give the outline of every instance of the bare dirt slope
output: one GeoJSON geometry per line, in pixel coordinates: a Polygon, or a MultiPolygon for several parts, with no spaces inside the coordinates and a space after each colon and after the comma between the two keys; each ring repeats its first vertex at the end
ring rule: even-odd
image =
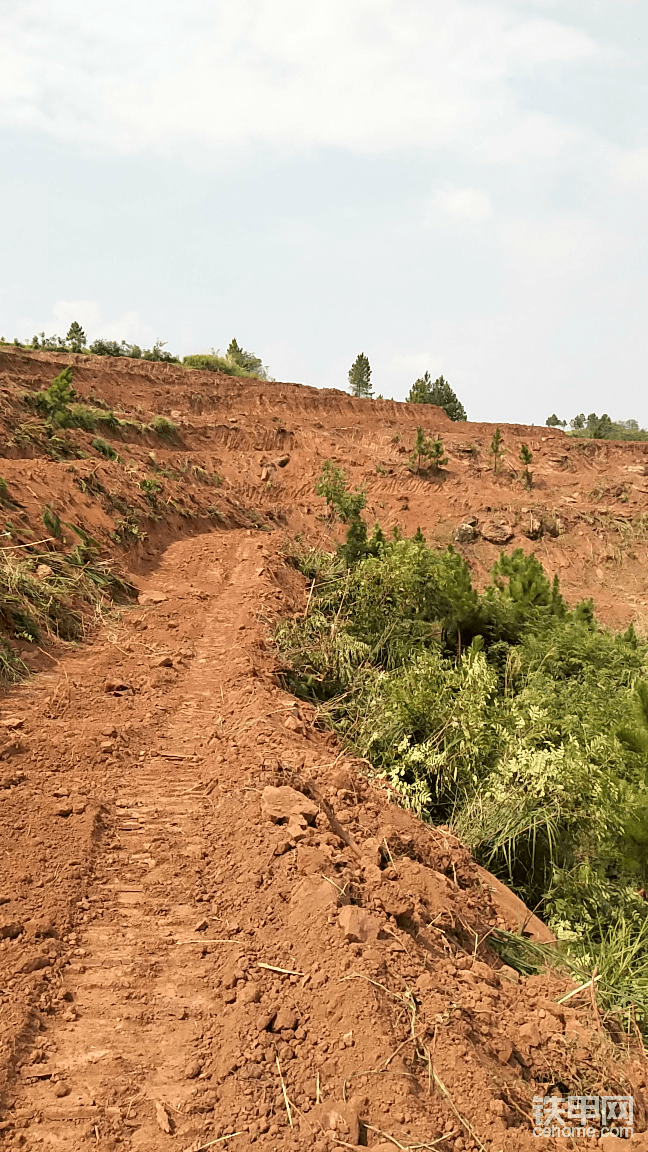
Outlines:
{"type": "MultiPolygon", "coordinates": [[[[4,356],[5,479],[18,507],[6,508],[12,545],[39,539],[45,502],[66,522],[83,526],[133,574],[141,604],[114,615],[80,648],[19,646],[27,663],[48,669],[4,694],[0,808],[0,1032],[3,1094],[0,1147],[139,1150],[220,1148],[300,1149],[344,1147],[518,1150],[556,1145],[532,1134],[532,1098],[554,1089],[575,1094],[634,1092],[639,1130],[644,1128],[645,1064],[640,1052],[620,1052],[599,1029],[588,994],[557,1004],[573,986],[565,977],[518,979],[488,947],[491,927],[515,924],[515,914],[448,831],[424,827],[392,803],[278,685],[270,636],[276,617],[304,610],[308,589],[282,559],[285,542],[298,530],[314,540],[327,533],[312,486],[325,458],[337,458],[356,482],[364,482],[380,521],[446,541],[470,515],[488,535],[491,519],[509,525],[513,546],[535,547],[574,598],[601,589],[596,605],[613,621],[644,620],[645,577],[643,445],[577,445],[545,430],[502,428],[513,465],[522,438],[536,444],[536,488],[530,496],[513,475],[495,479],[484,455],[492,430],[480,425],[454,426],[434,412],[451,460],[443,483],[414,479],[402,465],[417,424],[430,413],[385,402],[373,404],[291,385],[239,382],[153,365],[79,362],[75,384],[128,417],[176,413],[177,439],[160,444],[150,433],[120,433],[112,438],[122,461],[107,461],[91,448],[89,432],[68,434],[85,456],[51,458],[38,440],[16,442],[16,429],[26,422],[21,393],[47,385],[62,361],[7,352],[4,356]],[[142,497],[141,478],[161,478],[156,505],[142,497]],[[113,538],[117,519],[127,515],[139,532],[113,538]],[[219,487],[206,485],[193,468],[223,477],[219,487]],[[539,543],[522,534],[529,521],[539,524],[539,543]],[[73,482],[93,472],[102,490],[73,482]]],[[[499,549],[480,535],[462,547],[477,572],[484,571],[499,549]]]]}

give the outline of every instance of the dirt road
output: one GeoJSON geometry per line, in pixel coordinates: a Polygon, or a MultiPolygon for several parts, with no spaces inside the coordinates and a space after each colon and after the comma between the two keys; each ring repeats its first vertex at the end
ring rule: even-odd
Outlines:
{"type": "Polygon", "coordinates": [[[319,1149],[348,1146],[519,1149],[543,1146],[530,1133],[529,1096],[579,1046],[598,1044],[583,1013],[553,1004],[570,982],[541,978],[521,982],[488,950],[488,929],[503,920],[469,856],[447,832],[423,827],[365,781],[328,738],[312,728],[310,715],[277,685],[266,635],[277,610],[297,610],[304,602],[300,578],[280,560],[275,535],[236,530],[175,543],[142,584],[141,602],[53,672],[11,692],[3,712],[20,738],[23,778],[2,792],[3,922],[22,928],[0,946],[7,1084],[0,1134],[6,1147],[156,1151],[162,1148],[319,1149]]]}

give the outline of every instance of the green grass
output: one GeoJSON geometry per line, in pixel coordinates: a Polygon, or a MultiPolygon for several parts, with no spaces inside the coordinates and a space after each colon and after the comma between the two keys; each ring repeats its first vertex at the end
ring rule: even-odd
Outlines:
{"type": "Polygon", "coordinates": [[[100,620],[112,600],[124,601],[133,596],[136,591],[128,581],[113,572],[111,564],[98,559],[91,550],[80,546],[69,554],[47,552],[18,557],[8,548],[0,551],[0,677],[13,680],[21,677],[27,671],[11,647],[12,639],[41,645],[48,637],[77,642],[84,637],[89,627],[100,620]]]}
{"type": "Polygon", "coordinates": [[[226,358],[212,354],[193,354],[183,358],[182,364],[186,368],[225,374],[231,376],[246,378],[256,378],[253,373],[248,371],[226,358]]]}
{"type": "MultiPolygon", "coordinates": [[[[285,555],[310,582],[307,615],[278,625],[277,640],[284,657],[284,686],[316,705],[320,726],[335,729],[343,745],[395,788],[403,804],[431,823],[448,823],[476,858],[522,897],[553,928],[569,965],[586,980],[597,964],[599,1004],[631,1031],[636,1021],[648,1036],[648,904],[641,895],[648,887],[648,645],[630,628],[615,635],[597,624],[591,601],[570,609],[534,555],[501,553],[484,591],[474,589],[468,565],[452,550],[433,549],[422,538],[367,541],[366,532],[354,557],[346,544],[331,555],[294,542],[285,555]]],[[[349,493],[339,477],[329,470],[319,494],[344,506],[349,493]]],[[[518,953],[525,943],[500,936],[498,946],[518,953]]],[[[522,961],[528,965],[544,963],[544,955],[527,952],[522,961]]]]}
{"type": "Polygon", "coordinates": [[[91,447],[92,447],[107,459],[115,460],[119,460],[120,458],[116,450],[101,437],[96,437],[91,442],[91,447]]]}
{"type": "Polygon", "coordinates": [[[176,436],[177,428],[173,421],[162,415],[157,415],[152,418],[149,426],[156,434],[162,437],[171,438],[176,436]]]}

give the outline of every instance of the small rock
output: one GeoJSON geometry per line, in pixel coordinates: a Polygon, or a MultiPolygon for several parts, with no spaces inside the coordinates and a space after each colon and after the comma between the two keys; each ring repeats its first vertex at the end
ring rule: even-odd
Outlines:
{"type": "Polygon", "coordinates": [[[522,523],[522,532],[529,540],[536,540],[540,539],[543,533],[543,522],[537,517],[532,514],[522,523]]]}
{"type": "Polygon", "coordinates": [[[59,1098],[65,1097],[69,1095],[71,1090],[69,1085],[64,1081],[59,1081],[55,1086],[54,1091],[54,1095],[59,1098]]]}
{"type": "Polygon", "coordinates": [[[5,718],[0,721],[0,726],[14,730],[23,727],[25,721],[25,717],[15,716],[5,718]]]}
{"type": "Polygon", "coordinates": [[[30,935],[36,938],[46,938],[57,939],[59,934],[51,920],[42,917],[34,919],[30,923],[30,935]]]}
{"type": "Polygon", "coordinates": [[[482,538],[488,542],[501,546],[506,544],[512,540],[514,535],[513,528],[508,524],[504,522],[489,521],[482,526],[481,533],[482,538]]]}
{"type": "Polygon", "coordinates": [[[201,932],[205,931],[208,927],[208,920],[205,918],[203,918],[195,925],[194,930],[196,932],[201,932]]]}
{"type": "Polygon", "coordinates": [[[133,694],[133,687],[120,681],[107,678],[104,683],[104,692],[108,694],[121,695],[133,694]]]}
{"type": "Polygon", "coordinates": [[[7,939],[14,940],[25,931],[24,924],[17,922],[15,923],[11,923],[0,926],[0,939],[7,939]]]}
{"type": "Polygon", "coordinates": [[[157,658],[152,661],[152,667],[168,668],[173,667],[173,661],[170,655],[165,655],[157,658]]]}
{"type": "Polygon", "coordinates": [[[138,603],[141,605],[158,604],[167,601],[168,597],[164,592],[153,590],[149,590],[138,595],[138,603]]]}
{"type": "Polygon", "coordinates": [[[382,854],[380,841],[374,837],[368,837],[360,846],[361,854],[364,861],[374,866],[379,868],[382,861],[382,854]]]}
{"type": "Polygon", "coordinates": [[[347,942],[353,942],[364,943],[377,937],[381,925],[377,917],[353,905],[347,905],[339,912],[338,922],[347,942]]]}
{"type": "Polygon", "coordinates": [[[64,818],[68,817],[72,814],[73,810],[72,805],[68,802],[63,802],[57,806],[54,810],[54,814],[64,818]]]}
{"type": "Polygon", "coordinates": [[[284,1006],[279,1009],[274,1021],[273,1028],[273,1032],[280,1032],[284,1030],[293,1031],[297,1028],[298,1018],[294,1010],[286,1006],[284,1006]]]}
{"type": "Polygon", "coordinates": [[[156,1110],[156,1118],[158,1125],[162,1131],[168,1134],[172,1134],[174,1130],[174,1123],[169,1113],[164,1105],[160,1102],[156,1102],[155,1108],[156,1110]]]}
{"type": "Polygon", "coordinates": [[[496,1049],[496,1054],[499,1062],[503,1065],[508,1064],[513,1052],[513,1046],[509,1040],[503,1040],[496,1049]]]}
{"type": "Polygon", "coordinates": [[[114,743],[110,740],[103,740],[100,745],[100,751],[106,755],[111,754],[114,750],[114,743]]]}
{"type": "Polygon", "coordinates": [[[462,544],[473,543],[477,538],[479,533],[476,527],[468,522],[464,522],[457,526],[454,531],[453,536],[455,543],[462,544]]]}
{"type": "Polygon", "coordinates": [[[43,563],[38,565],[36,569],[36,577],[39,579],[45,579],[53,576],[53,569],[48,565],[43,563]]]}
{"type": "Polygon", "coordinates": [[[380,887],[376,895],[386,913],[393,916],[397,919],[400,917],[406,918],[411,916],[414,910],[414,901],[410,896],[406,896],[400,889],[398,885],[393,883],[380,885],[380,887]]]}
{"type": "Polygon", "coordinates": [[[48,956],[41,955],[26,961],[18,970],[21,973],[32,973],[46,968],[50,966],[50,960],[48,956]]]}
{"type": "Polygon", "coordinates": [[[237,996],[238,1003],[249,1004],[258,1003],[261,998],[261,990],[258,985],[250,981],[243,986],[237,996]]]}
{"type": "Polygon", "coordinates": [[[268,1013],[264,1013],[259,1016],[256,1021],[256,1027],[259,1032],[267,1031],[274,1020],[277,1012],[270,1012],[268,1013]]]}
{"type": "Polygon", "coordinates": [[[185,1079],[194,1079],[198,1077],[202,1070],[202,1064],[197,1060],[192,1060],[185,1066],[183,1076],[184,1074],[185,1079]]]}
{"type": "Polygon", "coordinates": [[[519,1039],[532,1047],[539,1047],[542,1043],[542,1038],[539,1030],[535,1022],[529,1021],[519,1027],[518,1032],[519,1039]]]}
{"type": "Polygon", "coordinates": [[[291,459],[290,454],[286,453],[278,457],[275,462],[278,467],[283,468],[287,466],[291,459]]]}
{"type": "Polygon", "coordinates": [[[280,836],[275,842],[273,853],[274,856],[281,856],[288,852],[292,846],[292,841],[290,835],[285,836],[280,836]]]}
{"type": "Polygon", "coordinates": [[[516,970],[509,966],[504,964],[497,970],[499,977],[514,983],[520,983],[520,975],[516,970]]]}
{"type": "Polygon", "coordinates": [[[492,1099],[489,1103],[488,1108],[491,1113],[501,1118],[507,1118],[509,1110],[504,1100],[499,1099],[492,1099]]]}
{"type": "Polygon", "coordinates": [[[360,1138],[360,1125],[358,1115],[349,1105],[341,1104],[322,1104],[311,1113],[319,1122],[322,1128],[333,1133],[347,1144],[358,1146],[360,1138]]]}
{"type": "Polygon", "coordinates": [[[275,823],[289,821],[294,817],[304,816],[309,825],[313,823],[319,812],[318,805],[296,790],[287,786],[277,787],[268,786],[262,792],[262,810],[265,817],[275,823]]]}
{"type": "Polygon", "coordinates": [[[118,731],[114,725],[108,725],[101,729],[101,735],[107,738],[113,739],[118,736],[118,731]]]}

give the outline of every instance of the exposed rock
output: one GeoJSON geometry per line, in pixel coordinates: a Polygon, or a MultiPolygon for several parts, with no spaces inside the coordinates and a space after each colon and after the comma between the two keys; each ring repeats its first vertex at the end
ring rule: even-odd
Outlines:
{"type": "Polygon", "coordinates": [[[323,911],[330,907],[336,908],[342,900],[339,890],[328,880],[320,876],[306,876],[297,886],[294,890],[291,899],[291,910],[290,919],[294,922],[323,911]]]}
{"type": "Polygon", "coordinates": [[[457,526],[454,531],[453,536],[455,543],[462,544],[472,543],[478,538],[479,532],[476,526],[466,521],[457,526]]]}
{"type": "Polygon", "coordinates": [[[540,539],[543,533],[543,521],[532,513],[523,521],[522,528],[523,533],[529,540],[536,540],[540,539]]]}
{"type": "Polygon", "coordinates": [[[346,905],[339,914],[338,922],[347,942],[353,942],[364,943],[377,937],[381,924],[378,917],[354,905],[346,905]]]}
{"type": "Polygon", "coordinates": [[[155,590],[149,590],[138,595],[138,604],[143,605],[158,604],[165,601],[169,598],[164,592],[155,590]]]}
{"type": "Polygon", "coordinates": [[[534,1021],[530,1021],[521,1025],[518,1030],[519,1039],[531,1047],[539,1047],[542,1043],[542,1038],[537,1025],[534,1021]]]}
{"type": "Polygon", "coordinates": [[[492,520],[485,523],[481,529],[481,535],[484,540],[499,546],[505,545],[513,539],[514,533],[513,528],[506,522],[492,520]]]}
{"type": "Polygon", "coordinates": [[[7,939],[14,940],[25,931],[24,924],[17,922],[11,923],[0,926],[0,939],[7,939]]]}
{"type": "Polygon", "coordinates": [[[282,1006],[277,1013],[273,1025],[273,1032],[279,1032],[285,1030],[294,1031],[298,1024],[298,1017],[294,1010],[286,1006],[282,1006]]]}
{"type": "Polygon", "coordinates": [[[251,981],[244,984],[238,993],[237,998],[237,1002],[245,1004],[251,1004],[258,1003],[261,998],[261,990],[258,985],[251,981]]]}
{"type": "Polygon", "coordinates": [[[339,1139],[350,1145],[358,1146],[360,1138],[360,1124],[358,1115],[348,1104],[334,1104],[326,1103],[318,1106],[312,1113],[314,1119],[318,1120],[324,1130],[333,1132],[339,1139]]]}
{"type": "Polygon", "coordinates": [[[268,786],[262,792],[262,810],[265,817],[275,823],[289,821],[294,817],[303,816],[308,823],[313,823],[319,812],[318,806],[300,792],[288,786],[274,787],[268,786]]]}
{"type": "Polygon", "coordinates": [[[162,1131],[168,1134],[172,1134],[175,1126],[171,1116],[166,1107],[160,1102],[156,1102],[155,1108],[156,1114],[156,1118],[158,1125],[162,1131]]]}

